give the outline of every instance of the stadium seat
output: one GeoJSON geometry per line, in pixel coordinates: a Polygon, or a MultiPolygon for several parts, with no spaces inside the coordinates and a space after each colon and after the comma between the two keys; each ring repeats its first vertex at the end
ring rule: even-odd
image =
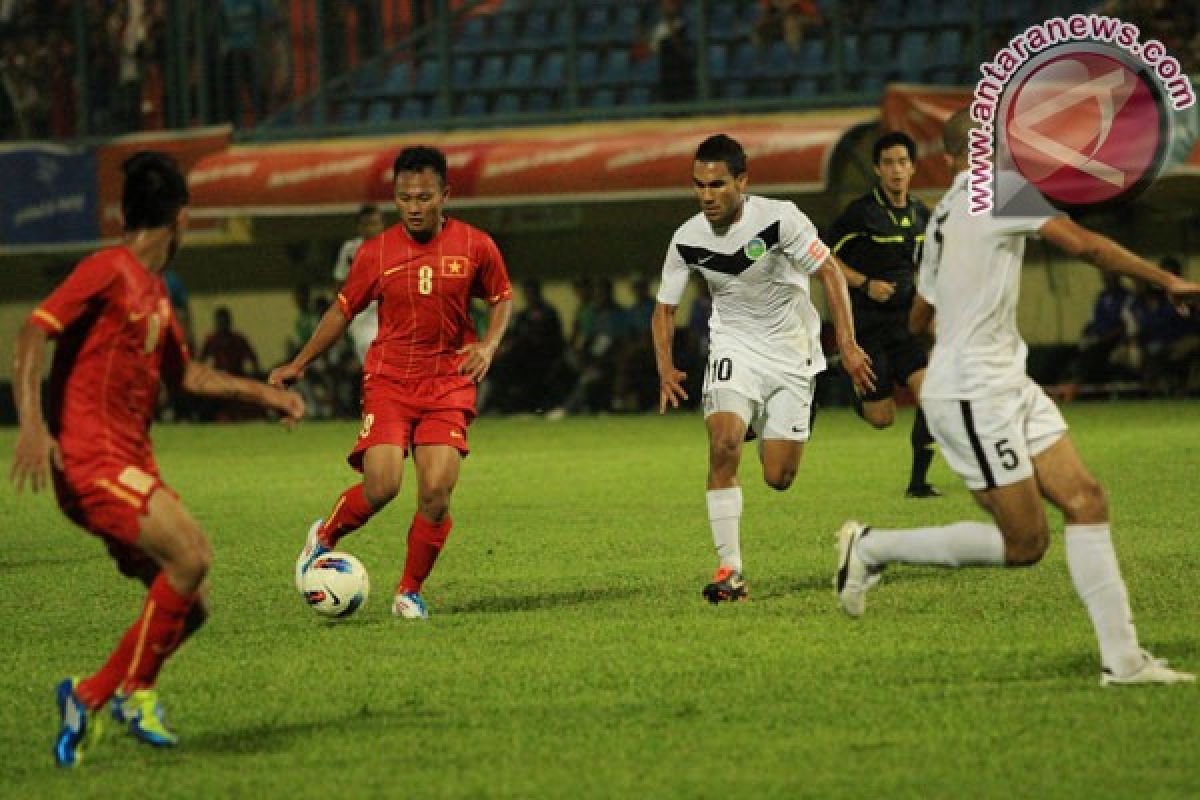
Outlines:
{"type": "Polygon", "coordinates": [[[429,58],[421,62],[417,74],[416,86],[415,87],[418,92],[431,93],[437,90],[440,78],[439,75],[439,67],[437,59],[429,58]]]}
{"type": "Polygon", "coordinates": [[[606,43],[609,35],[609,8],[599,5],[592,5],[584,8],[578,29],[578,38],[581,43],[594,45],[606,43]]]}
{"type": "Polygon", "coordinates": [[[618,7],[616,19],[610,27],[608,39],[610,43],[628,46],[634,43],[641,28],[641,9],[638,3],[630,3],[618,7]]]}
{"type": "Polygon", "coordinates": [[[576,65],[576,76],[579,83],[584,86],[593,85],[599,81],[599,56],[596,50],[583,50],[578,53],[578,59],[576,65]]]}
{"type": "Polygon", "coordinates": [[[831,70],[830,60],[827,56],[825,43],[823,39],[814,38],[805,40],[802,44],[799,56],[799,63],[801,68],[806,74],[815,75],[826,74],[831,70]]]}
{"type": "Polygon", "coordinates": [[[515,55],[509,67],[505,84],[511,88],[521,89],[529,87],[534,81],[536,57],[534,53],[524,52],[515,55]]]}
{"type": "Polygon", "coordinates": [[[936,66],[943,67],[958,66],[963,60],[963,38],[960,30],[952,28],[942,30],[936,34],[936,44],[932,61],[936,66]]]}
{"type": "Polygon", "coordinates": [[[928,65],[928,41],[926,33],[918,31],[906,31],[901,38],[898,55],[898,61],[901,79],[910,82],[918,82],[922,79],[923,73],[928,65]]]}
{"type": "Polygon", "coordinates": [[[890,34],[884,33],[873,33],[866,39],[865,66],[869,68],[882,66],[892,60],[892,39],[890,34]]]}
{"type": "Polygon", "coordinates": [[[659,64],[657,56],[652,56],[633,62],[630,69],[629,78],[635,85],[651,86],[656,85],[659,79],[659,64]]]}
{"type": "Polygon", "coordinates": [[[808,99],[817,97],[820,93],[819,83],[816,78],[802,77],[795,80],[792,85],[790,96],[799,99],[808,99]]]}
{"type": "Polygon", "coordinates": [[[769,46],[760,64],[757,74],[770,78],[778,78],[790,76],[798,70],[799,64],[794,55],[786,43],[782,41],[776,41],[769,46]]]}
{"type": "Polygon", "coordinates": [[[401,106],[399,115],[401,119],[408,120],[420,119],[426,117],[426,109],[424,101],[420,97],[410,96],[404,100],[401,106]]]}
{"type": "Polygon", "coordinates": [[[749,88],[747,82],[743,80],[727,80],[720,88],[720,96],[729,99],[741,99],[747,97],[749,93],[749,88]]]}
{"type": "Polygon", "coordinates": [[[481,88],[487,89],[496,88],[503,85],[507,68],[505,55],[493,54],[483,57],[476,83],[481,88]]]}
{"type": "Polygon", "coordinates": [[[861,66],[859,56],[859,44],[860,42],[858,34],[848,34],[843,38],[842,47],[842,51],[843,65],[847,72],[853,72],[861,66]]]}
{"type": "Polygon", "coordinates": [[[361,116],[362,108],[360,102],[352,101],[344,101],[339,104],[337,114],[337,122],[340,124],[349,124],[356,123],[361,121],[361,116]]]}
{"type": "Polygon", "coordinates": [[[755,46],[750,41],[743,41],[736,45],[732,55],[730,64],[731,76],[749,79],[755,72],[758,58],[755,46]]]}
{"type": "Polygon", "coordinates": [[[710,77],[718,80],[724,78],[728,73],[729,68],[728,59],[728,51],[726,45],[719,43],[709,44],[708,55],[708,66],[710,77]]]}
{"type": "Polygon", "coordinates": [[[546,91],[534,91],[528,95],[527,102],[527,110],[533,112],[544,113],[550,111],[553,106],[553,98],[550,92],[546,91]]]}
{"type": "Polygon", "coordinates": [[[631,73],[629,49],[619,48],[609,51],[603,62],[599,78],[601,83],[611,85],[620,85],[630,82],[631,73]]]}
{"type": "Polygon", "coordinates": [[[549,35],[552,12],[547,9],[532,9],[525,17],[525,24],[520,39],[521,46],[532,49],[539,49],[545,46],[549,35]]]}
{"type": "Polygon", "coordinates": [[[565,53],[558,51],[553,51],[547,54],[535,78],[536,85],[546,88],[556,88],[565,85],[565,53]]]}
{"type": "Polygon", "coordinates": [[[411,67],[407,62],[394,64],[390,67],[385,78],[383,88],[390,93],[399,93],[408,91],[411,87],[412,77],[411,67]]]}
{"type": "Polygon", "coordinates": [[[501,11],[492,14],[492,26],[488,43],[488,50],[494,52],[511,50],[517,43],[517,19],[514,13],[501,11]]]}
{"type": "Polygon", "coordinates": [[[460,30],[454,46],[457,53],[478,53],[487,49],[487,32],[486,28],[487,20],[486,16],[472,16],[467,19],[460,30]]]}
{"type": "Polygon", "coordinates": [[[465,116],[480,116],[487,113],[487,105],[485,96],[478,93],[471,93],[464,96],[458,107],[458,114],[465,116]]]}
{"type": "Polygon", "coordinates": [[[727,42],[744,34],[745,25],[738,4],[729,0],[719,0],[710,4],[710,13],[708,29],[710,42],[727,42]]]}
{"type": "Polygon", "coordinates": [[[641,106],[649,104],[652,99],[651,89],[647,86],[632,86],[626,94],[625,99],[625,104],[633,106],[641,106]]]}
{"type": "Polygon", "coordinates": [[[592,92],[586,105],[595,108],[610,108],[614,106],[616,98],[615,91],[609,88],[601,88],[592,92]]]}
{"type": "Polygon", "coordinates": [[[497,97],[491,113],[500,114],[514,114],[521,111],[521,103],[520,96],[515,92],[503,92],[497,97]]]}
{"type": "Polygon", "coordinates": [[[452,74],[453,86],[458,89],[469,88],[474,84],[475,76],[475,61],[473,57],[467,56],[458,56],[453,59],[452,68],[452,74]]]}
{"type": "Polygon", "coordinates": [[[389,122],[392,118],[392,102],[388,100],[378,100],[371,103],[368,109],[367,116],[367,121],[371,123],[378,124],[389,122]]]}

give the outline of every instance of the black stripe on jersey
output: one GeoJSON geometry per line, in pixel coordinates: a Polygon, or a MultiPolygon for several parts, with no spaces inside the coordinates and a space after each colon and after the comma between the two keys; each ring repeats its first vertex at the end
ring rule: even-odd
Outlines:
{"type": "Polygon", "coordinates": [[[975,429],[972,410],[969,401],[962,400],[960,404],[965,429],[973,451],[982,471],[987,490],[997,488],[993,473],[986,459],[985,452],[975,429]]]}
{"type": "MultiPolygon", "coordinates": [[[[696,267],[735,276],[739,275],[757,263],[746,255],[744,245],[732,254],[716,253],[706,248],[687,245],[680,243],[675,246],[684,261],[689,267],[696,267]]],[[[761,239],[768,251],[777,245],[780,239],[780,220],[776,221],[749,239],[747,243],[755,238],[761,239]]]]}

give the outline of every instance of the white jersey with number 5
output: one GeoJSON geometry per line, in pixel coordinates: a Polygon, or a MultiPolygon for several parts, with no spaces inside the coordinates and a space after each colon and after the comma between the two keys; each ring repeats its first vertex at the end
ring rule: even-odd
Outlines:
{"type": "Polygon", "coordinates": [[[809,296],[809,276],[826,260],[829,252],[810,220],[793,203],[746,194],[740,220],[718,234],[700,212],[677,229],[667,250],[657,300],[664,305],[679,306],[692,269],[706,279],[713,299],[709,326],[712,352],[738,351],[789,373],[812,376],[826,368],[820,341],[820,318],[809,296]]]}
{"type": "Polygon", "coordinates": [[[985,398],[1025,386],[1027,347],[1017,329],[1017,306],[1026,237],[1036,234],[1049,219],[1060,214],[1028,185],[1025,197],[1030,216],[970,215],[968,208],[969,198],[968,171],[962,171],[930,216],[918,277],[917,292],[936,309],[936,340],[922,388],[922,399],[931,398],[968,400],[985,398]]]}

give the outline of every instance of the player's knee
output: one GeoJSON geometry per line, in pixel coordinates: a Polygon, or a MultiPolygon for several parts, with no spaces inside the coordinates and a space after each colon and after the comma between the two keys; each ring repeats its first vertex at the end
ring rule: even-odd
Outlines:
{"type": "Polygon", "coordinates": [[[1039,525],[1029,525],[1012,534],[1005,534],[1005,558],[1007,566],[1018,567],[1030,567],[1041,561],[1049,546],[1049,531],[1044,521],[1039,525]]]}
{"type": "Polygon", "coordinates": [[[739,459],[743,441],[740,437],[721,436],[713,438],[710,444],[710,463],[714,465],[736,465],[739,459]]]}
{"type": "Polygon", "coordinates": [[[181,532],[179,543],[167,568],[180,580],[198,587],[207,575],[212,563],[212,552],[211,545],[198,526],[190,525],[181,532]]]}
{"type": "Polygon", "coordinates": [[[451,492],[449,487],[430,487],[419,492],[418,505],[420,513],[427,518],[435,522],[439,522],[448,514],[451,492]]]}
{"type": "Polygon", "coordinates": [[[863,418],[876,429],[883,429],[889,427],[894,424],[895,418],[895,414],[894,409],[888,408],[868,408],[864,407],[863,418]]]}
{"type": "Polygon", "coordinates": [[[366,500],[374,510],[379,510],[392,501],[399,491],[401,481],[391,476],[369,475],[364,478],[363,489],[366,500]]]}
{"type": "Polygon", "coordinates": [[[1089,475],[1086,480],[1080,482],[1065,500],[1063,510],[1068,523],[1092,523],[1101,522],[1107,519],[1108,510],[1106,493],[1102,486],[1089,475]]]}
{"type": "Polygon", "coordinates": [[[788,489],[793,483],[797,473],[797,469],[789,466],[783,466],[764,470],[764,477],[765,483],[771,488],[778,491],[783,491],[788,489]]]}

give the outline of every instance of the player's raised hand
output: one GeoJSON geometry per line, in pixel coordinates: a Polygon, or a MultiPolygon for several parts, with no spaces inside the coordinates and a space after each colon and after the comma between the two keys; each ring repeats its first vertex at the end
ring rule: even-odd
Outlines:
{"type": "Polygon", "coordinates": [[[878,303],[885,303],[891,298],[895,291],[896,284],[892,282],[875,279],[871,279],[867,281],[866,292],[869,298],[878,303]]]}
{"type": "Polygon", "coordinates": [[[62,470],[61,454],[55,441],[43,424],[34,426],[22,426],[18,435],[12,467],[10,471],[10,480],[14,485],[17,493],[21,493],[27,478],[33,492],[37,493],[51,485],[51,465],[62,470]]]}
{"type": "Polygon", "coordinates": [[[465,345],[456,352],[464,357],[459,366],[459,373],[468,376],[476,383],[481,383],[488,371],[495,353],[495,348],[483,342],[476,342],[465,345]]]}
{"type": "Polygon", "coordinates": [[[668,404],[673,408],[678,408],[681,400],[685,400],[689,397],[682,385],[687,376],[685,372],[672,367],[660,376],[660,414],[665,414],[668,404]]]}
{"type": "Polygon", "coordinates": [[[855,388],[860,394],[875,390],[875,375],[871,366],[871,360],[858,344],[854,343],[842,349],[842,366],[850,377],[855,388]]]}
{"type": "Polygon", "coordinates": [[[267,383],[274,387],[282,388],[289,385],[302,378],[304,373],[304,369],[296,367],[291,361],[271,370],[268,376],[267,383]]]}

